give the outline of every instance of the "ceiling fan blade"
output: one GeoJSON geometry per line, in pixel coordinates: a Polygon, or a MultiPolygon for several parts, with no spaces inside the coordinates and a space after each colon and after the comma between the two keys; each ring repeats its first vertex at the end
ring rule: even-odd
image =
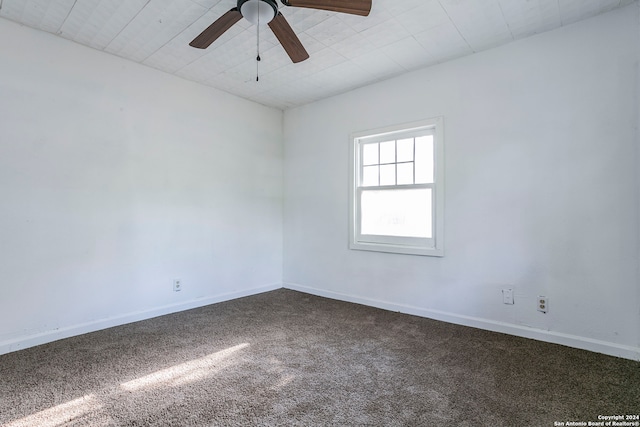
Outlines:
{"type": "Polygon", "coordinates": [[[205,49],[210,45],[225,32],[241,19],[242,15],[236,7],[227,12],[215,21],[199,35],[194,40],[189,43],[190,46],[201,49],[205,49]]]}
{"type": "Polygon", "coordinates": [[[284,0],[282,1],[285,5],[289,6],[318,9],[364,16],[368,16],[370,12],[372,4],[372,0],[284,0]]]}
{"type": "Polygon", "coordinates": [[[267,23],[293,62],[296,63],[303,61],[309,58],[309,55],[295,33],[283,15],[279,11],[274,19],[267,23]]]}

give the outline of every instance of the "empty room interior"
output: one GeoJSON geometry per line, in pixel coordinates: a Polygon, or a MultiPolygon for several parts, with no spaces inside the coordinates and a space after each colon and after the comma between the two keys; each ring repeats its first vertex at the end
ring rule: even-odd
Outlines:
{"type": "Polygon", "coordinates": [[[491,426],[640,425],[640,3],[630,0],[159,0],[0,0],[0,426],[250,425],[394,425],[491,426]]]}

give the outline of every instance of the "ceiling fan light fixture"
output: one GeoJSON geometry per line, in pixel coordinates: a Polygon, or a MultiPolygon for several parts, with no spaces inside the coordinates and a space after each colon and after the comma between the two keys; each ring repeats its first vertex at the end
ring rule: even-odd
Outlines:
{"type": "Polygon", "coordinates": [[[250,22],[256,25],[266,25],[277,15],[277,5],[275,1],[271,0],[240,0],[238,7],[242,16],[250,22]]]}
{"type": "MultiPolygon", "coordinates": [[[[259,51],[260,45],[260,26],[266,23],[294,64],[308,59],[309,55],[294,30],[287,21],[285,17],[278,9],[278,0],[237,0],[237,6],[232,8],[217,19],[188,44],[194,48],[205,49],[243,18],[257,25],[257,60],[260,61],[259,51]]],[[[288,6],[307,8],[365,16],[369,15],[372,0],[279,0],[283,5],[288,6]]]]}

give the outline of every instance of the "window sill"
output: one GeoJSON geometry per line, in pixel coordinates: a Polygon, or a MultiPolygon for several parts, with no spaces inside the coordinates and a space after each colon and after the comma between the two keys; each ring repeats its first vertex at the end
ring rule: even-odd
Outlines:
{"type": "Polygon", "coordinates": [[[349,249],[356,250],[373,251],[377,252],[423,256],[444,257],[444,252],[443,248],[408,246],[391,244],[360,242],[354,242],[349,245],[349,249]]]}

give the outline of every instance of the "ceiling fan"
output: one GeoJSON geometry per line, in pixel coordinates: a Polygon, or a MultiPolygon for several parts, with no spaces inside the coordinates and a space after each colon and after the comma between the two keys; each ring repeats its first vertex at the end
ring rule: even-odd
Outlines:
{"type": "MultiPolygon", "coordinates": [[[[278,8],[277,0],[238,0],[236,6],[221,16],[191,42],[190,46],[201,49],[205,49],[243,17],[255,24],[267,23],[292,61],[296,63],[309,59],[309,55],[293,30],[278,8]]],[[[364,16],[368,16],[371,8],[371,0],[280,0],[283,5],[287,6],[307,8],[352,14],[364,16]]]]}

